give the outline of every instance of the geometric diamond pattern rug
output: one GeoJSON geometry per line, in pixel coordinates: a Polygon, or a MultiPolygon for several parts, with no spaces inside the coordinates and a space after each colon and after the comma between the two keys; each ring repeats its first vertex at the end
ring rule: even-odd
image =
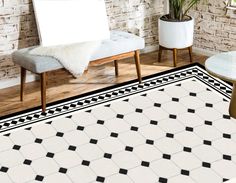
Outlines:
{"type": "Polygon", "coordinates": [[[25,182],[29,183],[38,182],[54,183],[58,182],[67,183],[73,182],[80,183],[93,183],[97,182],[118,183],[216,183],[225,182],[236,176],[236,120],[229,116],[228,110],[232,86],[211,76],[199,64],[193,64],[188,66],[145,77],[142,84],[132,81],[118,85],[50,104],[46,112],[42,113],[39,108],[21,112],[0,118],[0,182],[6,183],[11,182],[25,182]]]}

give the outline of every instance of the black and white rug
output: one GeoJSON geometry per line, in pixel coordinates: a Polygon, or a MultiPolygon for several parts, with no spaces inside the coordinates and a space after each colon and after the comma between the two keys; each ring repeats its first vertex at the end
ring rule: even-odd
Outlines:
{"type": "Polygon", "coordinates": [[[11,182],[28,182],[67,183],[71,182],[80,183],[93,183],[97,182],[118,183],[221,183],[236,176],[236,120],[229,117],[228,108],[232,87],[226,83],[211,76],[197,64],[188,66],[144,78],[142,85],[134,81],[119,85],[51,104],[46,113],[41,113],[39,109],[35,109],[4,117],[0,119],[0,176],[0,182],[6,183],[11,182]]]}

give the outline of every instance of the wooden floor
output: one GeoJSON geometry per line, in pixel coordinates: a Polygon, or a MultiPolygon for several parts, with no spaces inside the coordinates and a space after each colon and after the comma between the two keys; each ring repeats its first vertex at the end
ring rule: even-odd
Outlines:
{"type": "MultiPolygon", "coordinates": [[[[120,83],[137,78],[134,61],[133,59],[127,59],[119,61],[119,77],[115,77],[115,72],[114,68],[112,64],[108,64],[101,66],[89,67],[89,72],[77,79],[73,79],[73,77],[64,70],[59,70],[48,74],[47,95],[47,101],[48,103],[84,93],[102,88],[120,83]]],[[[20,87],[18,86],[0,90],[0,116],[2,116],[34,107],[39,106],[40,104],[40,86],[38,81],[26,84],[25,93],[25,98],[24,102],[20,102],[20,87]]],[[[157,62],[157,57],[158,53],[154,52],[146,54],[141,55],[141,62],[142,76],[145,76],[163,71],[173,68],[172,53],[171,51],[163,51],[163,56],[161,64],[157,62]]],[[[189,64],[189,57],[188,52],[183,50],[178,52],[178,67],[189,64]]],[[[193,54],[193,58],[194,62],[198,62],[204,64],[207,57],[197,54],[193,54]]]]}

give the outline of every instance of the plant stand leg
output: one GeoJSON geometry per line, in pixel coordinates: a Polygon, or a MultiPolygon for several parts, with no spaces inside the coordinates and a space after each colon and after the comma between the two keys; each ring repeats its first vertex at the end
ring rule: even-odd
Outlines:
{"type": "Polygon", "coordinates": [[[236,83],[234,83],[233,88],[231,99],[229,110],[229,112],[230,116],[236,119],[236,83]]]}
{"type": "Polygon", "coordinates": [[[138,50],[136,51],[135,52],[135,56],[134,54],[135,59],[136,69],[139,82],[140,83],[142,83],[141,71],[140,64],[140,59],[139,50],[138,50]]]}
{"type": "Polygon", "coordinates": [[[114,60],[115,72],[116,77],[118,77],[119,73],[118,64],[118,60],[114,60]]]}
{"type": "Polygon", "coordinates": [[[177,49],[175,47],[173,50],[173,64],[175,68],[177,65],[177,49]]]}
{"type": "Polygon", "coordinates": [[[161,62],[162,53],[163,47],[159,45],[158,58],[158,62],[161,62]]]}
{"type": "Polygon", "coordinates": [[[190,62],[192,63],[193,62],[192,51],[192,47],[191,45],[188,49],[190,58],[190,62]]]}

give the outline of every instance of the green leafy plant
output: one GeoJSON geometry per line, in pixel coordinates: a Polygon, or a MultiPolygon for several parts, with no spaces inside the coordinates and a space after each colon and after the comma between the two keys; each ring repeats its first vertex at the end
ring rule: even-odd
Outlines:
{"type": "Polygon", "coordinates": [[[197,4],[200,0],[168,0],[169,2],[169,14],[163,17],[165,19],[176,21],[180,21],[189,20],[190,18],[187,14],[192,7],[197,4]]]}

